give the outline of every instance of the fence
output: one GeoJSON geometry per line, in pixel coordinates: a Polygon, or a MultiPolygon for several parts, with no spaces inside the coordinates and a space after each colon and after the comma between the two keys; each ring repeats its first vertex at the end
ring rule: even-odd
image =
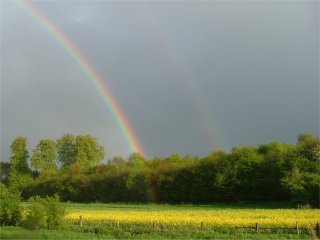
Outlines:
{"type": "Polygon", "coordinates": [[[315,224],[315,228],[307,228],[299,227],[298,223],[296,223],[296,227],[292,228],[286,227],[262,227],[258,224],[260,223],[255,223],[255,226],[236,226],[235,229],[241,229],[239,230],[248,229],[254,229],[257,234],[258,234],[262,231],[270,230],[271,232],[280,230],[283,231],[287,230],[296,231],[297,235],[299,235],[304,231],[308,232],[309,234],[313,236],[314,239],[320,239],[320,225],[318,222],[315,224]]]}
{"type": "MultiPolygon", "coordinates": [[[[282,232],[288,232],[292,233],[296,232],[297,235],[303,234],[302,233],[311,235],[314,239],[318,239],[320,240],[320,225],[318,221],[314,226],[309,228],[303,227],[299,227],[299,225],[297,221],[295,227],[268,227],[262,226],[258,223],[253,224],[255,225],[249,226],[242,226],[228,227],[228,229],[227,233],[239,233],[239,231],[243,234],[246,232],[260,234],[258,233],[272,234],[282,232]]],[[[173,230],[175,229],[169,229],[167,228],[165,223],[161,223],[153,222],[152,223],[150,227],[154,231],[159,231],[163,232],[173,230]]],[[[211,227],[206,227],[204,222],[201,222],[198,229],[192,228],[194,229],[181,229],[179,230],[186,231],[195,231],[195,230],[199,231],[218,230],[214,227],[210,226],[211,227]]],[[[83,225],[83,219],[81,215],[80,217],[80,227],[84,226],[83,225]]],[[[120,224],[118,223],[116,224],[119,229],[120,224]]],[[[111,227],[112,225],[112,221],[109,223],[111,227]]]]}

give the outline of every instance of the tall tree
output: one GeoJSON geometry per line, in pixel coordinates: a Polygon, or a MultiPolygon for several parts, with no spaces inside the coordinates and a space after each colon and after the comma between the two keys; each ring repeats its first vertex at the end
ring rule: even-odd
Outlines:
{"type": "Polygon", "coordinates": [[[151,197],[151,192],[147,175],[145,171],[146,161],[143,156],[139,153],[133,153],[128,157],[128,161],[127,165],[129,166],[129,170],[128,175],[126,181],[126,187],[128,191],[129,195],[128,197],[130,202],[131,201],[146,202],[150,201],[151,197]]]}
{"type": "Polygon", "coordinates": [[[76,164],[78,164],[84,167],[91,167],[99,163],[104,157],[104,150],[102,146],[98,143],[97,139],[93,137],[90,135],[80,135],[76,137],[75,142],[75,160],[76,164]]]}
{"type": "Polygon", "coordinates": [[[259,181],[263,183],[259,189],[264,193],[263,198],[267,200],[271,199],[276,200],[283,200],[289,198],[288,192],[283,186],[281,180],[286,172],[290,171],[293,161],[296,157],[296,147],[291,144],[287,144],[277,141],[265,144],[260,144],[258,148],[258,152],[263,156],[264,160],[261,166],[262,176],[259,181]]]}
{"type": "Polygon", "coordinates": [[[320,138],[307,133],[303,133],[298,135],[298,140],[297,145],[299,153],[309,159],[310,161],[319,162],[316,164],[319,164],[320,156],[320,138]]]}
{"type": "Polygon", "coordinates": [[[54,172],[57,168],[55,161],[57,156],[57,151],[56,142],[52,140],[48,139],[42,139],[33,151],[33,153],[31,159],[31,164],[38,172],[47,173],[54,172]]]}
{"type": "Polygon", "coordinates": [[[21,137],[21,136],[14,139],[11,145],[11,155],[10,159],[11,167],[11,171],[14,171],[21,174],[30,172],[27,161],[29,156],[29,154],[27,148],[28,142],[26,137],[21,137]]]}
{"type": "Polygon", "coordinates": [[[284,187],[289,191],[290,195],[292,201],[298,204],[310,204],[315,207],[320,207],[319,197],[320,175],[320,160],[319,156],[320,144],[320,138],[309,134],[299,134],[298,137],[298,141],[296,147],[296,154],[287,159],[287,164],[288,168],[285,172],[284,176],[281,180],[284,187]]]}
{"type": "Polygon", "coordinates": [[[15,191],[15,192],[19,191],[26,185],[30,183],[32,179],[31,176],[29,167],[27,162],[29,155],[27,148],[28,142],[26,137],[21,137],[21,136],[14,139],[11,145],[11,154],[10,161],[11,165],[10,170],[10,174],[8,179],[9,181],[9,187],[11,191],[15,191]]]}
{"type": "Polygon", "coordinates": [[[234,196],[244,199],[256,200],[259,195],[259,190],[262,184],[260,180],[261,178],[261,165],[263,161],[263,157],[258,153],[256,147],[246,146],[241,147],[235,147],[232,149],[231,156],[234,168],[236,175],[236,181],[234,182],[237,192],[238,193],[234,196]]]}
{"type": "Polygon", "coordinates": [[[62,137],[57,140],[57,152],[58,156],[57,157],[62,167],[67,167],[75,163],[75,158],[76,160],[75,153],[75,149],[76,137],[72,134],[64,134],[62,137]]]}

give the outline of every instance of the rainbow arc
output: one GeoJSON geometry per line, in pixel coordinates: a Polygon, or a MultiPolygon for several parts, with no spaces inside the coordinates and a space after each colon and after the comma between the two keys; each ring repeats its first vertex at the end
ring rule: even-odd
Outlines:
{"type": "Polygon", "coordinates": [[[28,1],[24,0],[17,1],[21,7],[34,19],[56,40],[65,51],[77,64],[85,75],[87,79],[91,82],[99,94],[110,111],[115,121],[127,143],[128,147],[131,152],[138,152],[144,156],[145,153],[138,140],[128,120],[122,110],[119,104],[114,97],[108,87],[105,81],[99,75],[86,57],[82,53],[72,41],[71,39],[66,36],[63,32],[38,9],[28,1]]]}

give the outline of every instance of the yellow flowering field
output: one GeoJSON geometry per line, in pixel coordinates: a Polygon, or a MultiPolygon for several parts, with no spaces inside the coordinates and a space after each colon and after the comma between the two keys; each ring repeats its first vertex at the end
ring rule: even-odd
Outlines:
{"type": "Polygon", "coordinates": [[[147,224],[158,223],[173,226],[198,226],[202,221],[204,226],[209,227],[223,227],[246,226],[252,226],[256,223],[259,223],[261,227],[295,227],[298,222],[299,227],[314,227],[317,222],[320,222],[320,209],[307,209],[303,210],[297,209],[216,209],[186,209],[160,210],[150,210],[146,209],[132,210],[128,209],[122,210],[116,210],[100,209],[96,210],[92,209],[88,210],[84,209],[83,210],[77,209],[68,211],[66,218],[70,220],[79,220],[80,216],[82,216],[83,221],[105,221],[121,223],[147,224]]]}

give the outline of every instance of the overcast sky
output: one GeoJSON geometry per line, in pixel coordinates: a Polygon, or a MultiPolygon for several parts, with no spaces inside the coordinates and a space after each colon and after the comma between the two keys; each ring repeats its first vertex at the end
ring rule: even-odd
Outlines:
{"type": "MultiPolygon", "coordinates": [[[[36,7],[73,42],[106,82],[121,107],[149,158],[156,156],[167,156],[173,153],[189,154],[204,156],[217,148],[228,150],[237,145],[256,145],[277,140],[295,144],[297,133],[308,132],[319,136],[319,1],[205,1],[201,2],[107,1],[31,1],[32,5],[36,7]]],[[[28,137],[31,149],[43,138],[56,139],[64,133],[89,134],[97,137],[106,150],[106,159],[116,155],[127,157],[130,151],[108,108],[101,100],[97,91],[75,62],[52,36],[16,2],[3,0],[1,4],[1,160],[9,160],[11,140],[20,135],[28,137]]]]}

